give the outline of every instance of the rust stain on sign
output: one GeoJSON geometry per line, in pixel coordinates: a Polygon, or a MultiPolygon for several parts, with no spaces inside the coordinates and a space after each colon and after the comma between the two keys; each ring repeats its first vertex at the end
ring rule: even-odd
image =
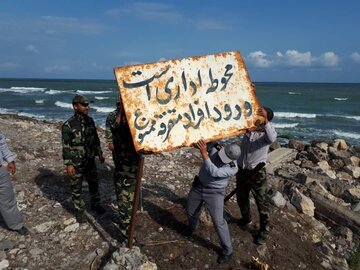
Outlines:
{"type": "Polygon", "coordinates": [[[169,151],[181,147],[190,145],[202,138],[208,141],[212,141],[237,135],[244,133],[245,129],[254,127],[257,119],[255,112],[260,106],[254,91],[240,52],[229,52],[224,53],[130,66],[116,67],[114,71],[135,147],[137,151],[143,150],[155,152],[169,151]]]}

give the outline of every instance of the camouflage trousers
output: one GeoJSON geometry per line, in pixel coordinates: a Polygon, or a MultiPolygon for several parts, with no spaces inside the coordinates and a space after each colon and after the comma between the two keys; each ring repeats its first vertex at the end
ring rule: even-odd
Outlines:
{"type": "Polygon", "coordinates": [[[82,183],[85,178],[88,183],[89,190],[91,201],[91,205],[96,206],[100,205],[100,199],[99,188],[97,168],[95,163],[95,159],[90,159],[84,167],[76,166],[76,172],[71,178],[70,184],[71,190],[71,196],[75,209],[80,212],[85,210],[85,203],[82,197],[82,183]]]}
{"type": "Polygon", "coordinates": [[[237,202],[240,208],[241,214],[243,219],[247,221],[251,221],[250,204],[249,196],[251,191],[253,195],[256,202],[257,208],[259,213],[260,223],[260,231],[267,232],[270,230],[269,225],[270,214],[269,213],[269,205],[268,190],[267,185],[266,172],[265,168],[263,168],[254,174],[251,170],[246,170],[240,169],[236,176],[237,184],[236,182],[237,190],[237,202]]]}
{"type": "Polygon", "coordinates": [[[131,221],[132,207],[134,196],[136,182],[136,178],[138,167],[138,162],[139,158],[138,154],[134,153],[126,153],[114,150],[113,153],[113,158],[115,166],[114,175],[114,183],[120,220],[119,225],[121,231],[126,235],[126,232],[129,227],[131,221]]]}

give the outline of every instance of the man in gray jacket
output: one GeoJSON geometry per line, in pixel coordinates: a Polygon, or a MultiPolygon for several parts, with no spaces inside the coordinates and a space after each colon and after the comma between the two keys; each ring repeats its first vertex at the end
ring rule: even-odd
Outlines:
{"type": "Polygon", "coordinates": [[[237,202],[240,208],[242,218],[239,222],[239,225],[244,227],[250,224],[251,222],[249,195],[251,190],[256,202],[259,214],[260,222],[260,227],[254,243],[261,245],[264,243],[268,236],[270,228],[269,227],[269,205],[267,193],[268,192],[267,183],[266,171],[264,167],[259,170],[257,169],[259,164],[266,164],[266,162],[270,145],[276,140],[277,134],[271,123],[274,115],[272,109],[265,107],[263,107],[257,110],[257,115],[262,116],[266,121],[254,130],[250,130],[246,133],[245,133],[241,142],[241,154],[238,162],[239,170],[236,177],[237,179],[237,202]]]}
{"type": "Polygon", "coordinates": [[[27,228],[24,225],[21,214],[17,206],[17,202],[14,193],[9,173],[12,175],[16,172],[16,167],[13,156],[6,143],[5,137],[0,131],[0,210],[2,217],[6,224],[10,229],[15,231],[22,235],[27,235],[29,232],[27,228]],[[4,161],[8,162],[7,169],[3,166],[4,161]]]}
{"type": "Polygon", "coordinates": [[[227,186],[229,177],[235,175],[238,170],[236,161],[240,155],[240,147],[235,144],[230,144],[222,148],[210,147],[208,154],[206,143],[202,140],[201,140],[196,143],[196,147],[200,150],[204,162],[200,168],[199,175],[195,177],[192,187],[188,196],[187,210],[190,234],[198,227],[199,217],[201,208],[204,202],[210,214],[215,228],[220,240],[222,248],[222,252],[219,256],[217,260],[219,264],[227,262],[230,258],[233,250],[229,231],[227,223],[223,216],[224,200],[225,190],[227,186]]]}

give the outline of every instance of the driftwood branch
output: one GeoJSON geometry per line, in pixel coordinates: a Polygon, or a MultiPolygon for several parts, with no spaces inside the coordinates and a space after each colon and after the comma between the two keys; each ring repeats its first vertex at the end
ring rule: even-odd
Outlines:
{"type": "Polygon", "coordinates": [[[311,198],[314,203],[315,207],[315,211],[339,224],[347,227],[357,233],[360,233],[360,214],[357,213],[326,198],[313,190],[309,190],[310,192],[311,198]]]}

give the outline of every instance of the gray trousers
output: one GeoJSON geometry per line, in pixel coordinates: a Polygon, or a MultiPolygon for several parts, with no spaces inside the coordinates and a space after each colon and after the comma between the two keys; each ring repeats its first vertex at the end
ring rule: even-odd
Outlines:
{"type": "Polygon", "coordinates": [[[22,216],[17,206],[17,202],[15,197],[11,180],[9,174],[7,170],[4,166],[0,166],[0,212],[4,221],[9,228],[13,230],[17,230],[23,227],[22,216]]]}
{"type": "Polygon", "coordinates": [[[192,230],[196,229],[198,225],[200,212],[203,203],[205,203],[208,210],[210,214],[215,228],[221,243],[222,249],[223,254],[230,255],[233,251],[228,225],[223,215],[224,203],[225,189],[212,189],[197,187],[192,187],[188,196],[187,211],[189,225],[192,230]]]}

